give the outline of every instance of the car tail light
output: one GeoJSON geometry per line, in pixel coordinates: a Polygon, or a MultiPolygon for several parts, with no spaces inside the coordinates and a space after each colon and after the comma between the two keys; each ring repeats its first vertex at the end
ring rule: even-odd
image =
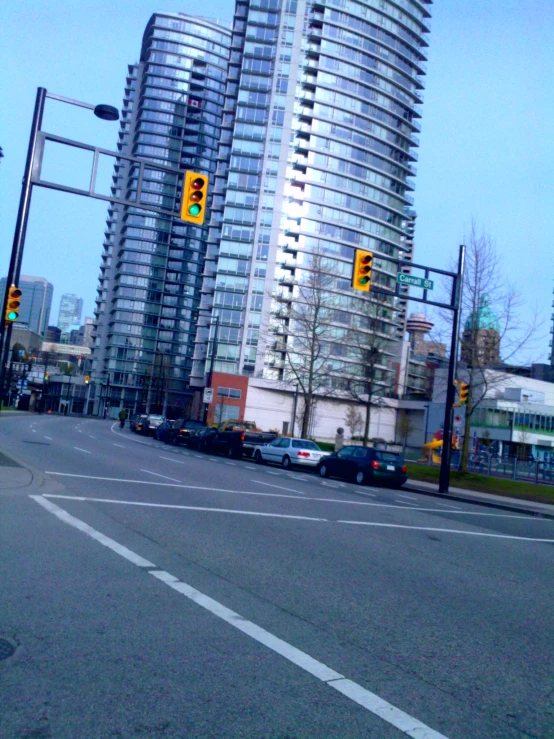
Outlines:
{"type": "Polygon", "coordinates": [[[371,467],[374,469],[380,469],[380,463],[378,462],[379,461],[373,460],[371,464],[371,467]]]}
{"type": "Polygon", "coordinates": [[[310,453],[306,451],[299,451],[297,454],[298,457],[310,457],[310,453]]]}
{"type": "Polygon", "coordinates": [[[243,442],[245,438],[245,433],[247,432],[243,431],[242,432],[240,438],[242,443],[243,442]]]}
{"type": "Polygon", "coordinates": [[[401,470],[403,473],[407,473],[407,466],[405,465],[403,465],[401,469],[401,470]]]}

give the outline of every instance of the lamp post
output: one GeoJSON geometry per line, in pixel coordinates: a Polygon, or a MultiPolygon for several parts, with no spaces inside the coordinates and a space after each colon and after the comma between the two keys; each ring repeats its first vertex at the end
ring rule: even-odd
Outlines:
{"type": "MultiPolygon", "coordinates": [[[[210,361],[210,365],[206,387],[211,389],[214,370],[215,358],[217,353],[218,343],[219,319],[220,321],[219,315],[217,315],[214,322],[215,328],[210,361]]],[[[205,402],[203,424],[207,424],[209,405],[210,404],[205,402]]],[[[216,405],[217,403],[217,396],[216,398],[216,405]]]]}
{"type": "MultiPolygon", "coordinates": [[[[6,312],[9,287],[19,282],[33,186],[33,176],[37,163],[37,142],[40,134],[46,98],[50,98],[73,105],[86,108],[92,110],[96,116],[103,120],[114,121],[119,120],[119,113],[116,107],[102,104],[96,106],[86,103],[48,93],[45,88],[39,87],[37,91],[25,166],[10,262],[6,282],[7,287],[2,306],[2,317],[6,312]]],[[[8,322],[5,326],[0,338],[0,409],[4,394],[5,372],[12,330],[12,323],[8,322]]]]}

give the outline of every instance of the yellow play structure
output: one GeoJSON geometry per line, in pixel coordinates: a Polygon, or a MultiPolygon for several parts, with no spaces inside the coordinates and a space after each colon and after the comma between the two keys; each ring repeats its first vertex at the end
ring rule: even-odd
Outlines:
{"type": "MultiPolygon", "coordinates": [[[[433,439],[432,441],[423,445],[422,450],[424,458],[422,462],[429,463],[429,457],[431,454],[431,464],[440,464],[441,462],[443,441],[442,439],[433,439]]],[[[459,438],[457,434],[452,435],[452,449],[459,449],[459,438]]]]}

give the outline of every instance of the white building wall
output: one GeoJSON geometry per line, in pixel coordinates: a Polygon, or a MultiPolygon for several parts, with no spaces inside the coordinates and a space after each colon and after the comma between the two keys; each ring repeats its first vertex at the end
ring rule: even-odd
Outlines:
{"type": "MultiPolygon", "coordinates": [[[[292,428],[292,418],[295,392],[292,388],[283,387],[281,383],[257,378],[250,378],[245,411],[245,420],[254,421],[262,430],[275,430],[283,434],[284,424],[288,424],[288,431],[292,428]]],[[[350,433],[344,424],[349,402],[341,399],[323,397],[318,399],[315,407],[313,435],[316,440],[334,442],[338,427],[345,428],[345,440],[350,439],[350,433]]],[[[369,438],[380,438],[394,443],[398,400],[386,400],[387,407],[372,406],[369,438]]],[[[365,410],[362,406],[358,406],[364,416],[365,410]]],[[[295,432],[299,432],[297,422],[295,432]]]]}

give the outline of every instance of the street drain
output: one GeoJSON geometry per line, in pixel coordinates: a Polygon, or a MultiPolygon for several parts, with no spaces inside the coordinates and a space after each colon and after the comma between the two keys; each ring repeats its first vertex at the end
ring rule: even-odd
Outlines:
{"type": "Polygon", "coordinates": [[[15,647],[8,641],[0,638],[0,660],[6,659],[13,655],[15,651],[15,647]]]}

